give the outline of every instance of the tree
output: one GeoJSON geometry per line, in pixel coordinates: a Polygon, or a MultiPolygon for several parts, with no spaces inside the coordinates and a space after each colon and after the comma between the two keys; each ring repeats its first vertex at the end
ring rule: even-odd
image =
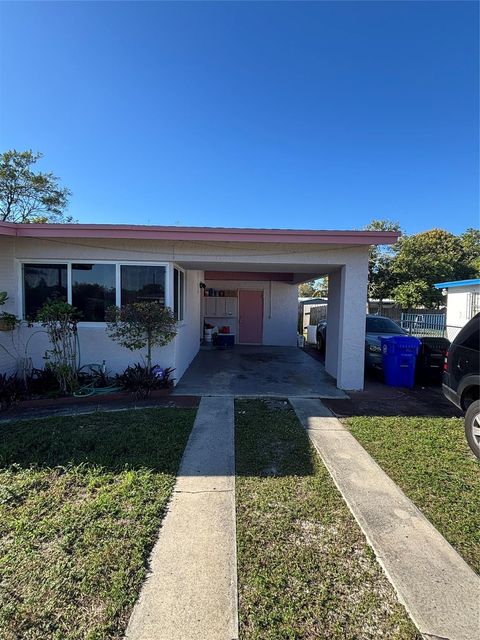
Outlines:
{"type": "Polygon", "coordinates": [[[328,286],[325,278],[321,278],[303,283],[299,285],[298,289],[298,293],[299,297],[309,298],[322,297],[327,297],[328,293],[328,286]]]}
{"type": "Polygon", "coordinates": [[[429,285],[424,280],[415,280],[401,284],[394,288],[392,293],[395,300],[403,309],[411,309],[415,307],[425,306],[429,306],[428,302],[431,293],[429,285]]]}
{"type": "Polygon", "coordinates": [[[30,150],[22,152],[10,150],[0,154],[0,221],[20,223],[45,222],[72,222],[72,218],[65,216],[69,198],[71,194],[70,190],[59,185],[59,179],[51,173],[34,172],[31,167],[42,157],[42,153],[35,153],[30,150]]]}
{"type": "Polygon", "coordinates": [[[146,348],[146,368],[150,373],[152,365],[152,351],[155,346],[165,346],[176,336],[176,320],[173,312],[170,308],[161,306],[158,302],[138,302],[125,305],[121,308],[113,306],[106,309],[107,332],[110,338],[132,351],[146,348]]]}
{"type": "MultiPolygon", "coordinates": [[[[397,283],[393,273],[391,267],[395,254],[395,246],[387,245],[380,245],[370,247],[369,260],[368,298],[383,301],[381,300],[392,297],[392,292],[397,283]]],[[[383,219],[374,219],[364,228],[365,230],[378,231],[386,231],[401,232],[401,228],[399,223],[383,219]]]]}
{"type": "Polygon", "coordinates": [[[80,314],[76,308],[62,300],[47,300],[37,314],[36,320],[41,322],[50,340],[50,348],[44,354],[45,368],[49,370],[54,374],[63,393],[71,392],[77,387],[77,325],[80,314]]]}
{"type": "Polygon", "coordinates": [[[473,228],[468,228],[460,237],[465,254],[466,263],[472,268],[472,277],[480,277],[480,230],[473,228]]]}
{"type": "Polygon", "coordinates": [[[441,229],[432,230],[401,238],[396,249],[396,254],[391,264],[392,275],[398,281],[393,293],[396,301],[403,305],[409,300],[408,306],[413,306],[412,301],[417,305],[432,306],[439,305],[442,300],[442,293],[434,288],[434,283],[468,278],[474,276],[474,269],[468,261],[468,256],[460,237],[441,229]]]}

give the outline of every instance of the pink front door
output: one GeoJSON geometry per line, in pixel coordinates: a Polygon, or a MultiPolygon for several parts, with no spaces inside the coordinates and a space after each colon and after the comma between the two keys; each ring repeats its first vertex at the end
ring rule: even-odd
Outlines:
{"type": "Polygon", "coordinates": [[[243,290],[239,290],[239,342],[246,344],[261,344],[263,331],[263,291],[243,290]]]}

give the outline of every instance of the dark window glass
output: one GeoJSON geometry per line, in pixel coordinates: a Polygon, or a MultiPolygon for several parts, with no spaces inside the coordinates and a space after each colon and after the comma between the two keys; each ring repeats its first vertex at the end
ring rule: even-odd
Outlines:
{"type": "Polygon", "coordinates": [[[24,297],[24,314],[26,319],[35,319],[37,313],[46,301],[58,299],[65,301],[67,300],[67,265],[54,264],[24,264],[23,269],[24,297]]]}
{"type": "Polygon", "coordinates": [[[176,320],[183,320],[184,316],[184,281],[185,277],[183,271],[178,269],[174,268],[174,312],[176,320]]]}
{"type": "Polygon", "coordinates": [[[180,294],[179,299],[180,297],[179,304],[180,302],[179,311],[179,319],[182,320],[184,319],[184,307],[185,301],[184,303],[185,295],[185,273],[182,271],[180,271],[179,276],[180,280],[179,284],[180,294]]]}
{"type": "Polygon", "coordinates": [[[369,333],[388,334],[386,333],[399,334],[405,334],[406,332],[398,325],[393,321],[387,318],[377,317],[369,317],[366,321],[366,332],[369,333]]]}
{"type": "Polygon", "coordinates": [[[156,301],[163,305],[165,304],[165,267],[161,266],[145,266],[121,265],[121,304],[123,305],[135,302],[156,301]]]}
{"type": "Polygon", "coordinates": [[[178,320],[179,318],[179,269],[178,271],[175,267],[174,270],[174,314],[176,319],[178,320]]]}
{"type": "Polygon", "coordinates": [[[81,313],[81,320],[86,321],[105,321],[105,308],[115,305],[115,265],[109,264],[72,264],[72,305],[76,307],[81,313]]]}

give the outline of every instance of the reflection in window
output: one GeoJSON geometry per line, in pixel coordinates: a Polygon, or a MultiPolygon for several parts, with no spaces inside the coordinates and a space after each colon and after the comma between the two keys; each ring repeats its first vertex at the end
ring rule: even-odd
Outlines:
{"type": "Polygon", "coordinates": [[[103,322],[105,319],[105,311],[108,306],[115,305],[115,280],[116,276],[115,271],[115,265],[111,264],[72,264],[72,305],[81,311],[81,321],[98,321],[103,322]]]}
{"type": "Polygon", "coordinates": [[[165,267],[161,266],[153,266],[121,265],[121,304],[123,305],[136,302],[156,301],[165,306],[165,267]]]}
{"type": "Polygon", "coordinates": [[[24,264],[23,269],[24,295],[24,315],[26,319],[35,319],[37,313],[47,300],[54,300],[59,299],[65,301],[67,300],[67,265],[57,264],[53,265],[49,264],[24,264]]]}

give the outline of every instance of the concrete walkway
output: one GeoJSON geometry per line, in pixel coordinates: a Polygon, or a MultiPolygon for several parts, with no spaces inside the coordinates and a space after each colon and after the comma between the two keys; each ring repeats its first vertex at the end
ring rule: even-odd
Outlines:
{"type": "Polygon", "coordinates": [[[445,640],[472,640],[480,637],[480,579],[443,537],[383,471],[356,440],[318,399],[291,398],[290,402],[348,505],[403,603],[420,632],[426,637],[445,640]]]}
{"type": "Polygon", "coordinates": [[[202,399],[182,461],[172,499],[151,557],[151,572],[144,585],[128,626],[126,636],[127,640],[234,640],[238,637],[235,505],[234,431],[234,409],[233,398],[206,397],[202,399]]]}

